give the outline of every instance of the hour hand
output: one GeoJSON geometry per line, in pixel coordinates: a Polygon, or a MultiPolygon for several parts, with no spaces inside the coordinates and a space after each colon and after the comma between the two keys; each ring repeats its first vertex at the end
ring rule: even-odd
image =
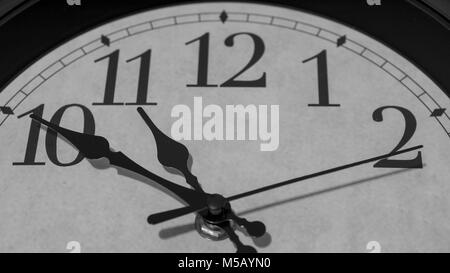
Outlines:
{"type": "Polygon", "coordinates": [[[151,131],[155,139],[157,147],[157,156],[159,161],[163,166],[173,168],[177,170],[183,174],[185,178],[187,183],[196,190],[200,192],[204,192],[199,183],[197,177],[193,175],[190,171],[188,167],[189,153],[188,149],[182,144],[172,139],[166,135],[160,130],[156,126],[150,118],[146,113],[143,108],[139,107],[138,106],[137,110],[151,131]]]}
{"type": "Polygon", "coordinates": [[[202,207],[205,203],[206,195],[191,189],[179,185],[165,179],[149,171],[138,164],[121,152],[114,152],[110,150],[110,144],[105,137],[81,133],[69,130],[47,121],[33,114],[29,116],[35,120],[53,130],[68,140],[82,155],[88,159],[99,159],[104,157],[108,159],[110,164],[133,172],[143,176],[151,180],[172,192],[182,199],[191,206],[202,207]]]}

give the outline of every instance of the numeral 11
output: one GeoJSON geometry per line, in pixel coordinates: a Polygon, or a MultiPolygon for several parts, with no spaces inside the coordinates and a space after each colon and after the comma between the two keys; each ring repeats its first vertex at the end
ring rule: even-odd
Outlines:
{"type": "Polygon", "coordinates": [[[140,66],[136,101],[128,103],[118,102],[114,101],[115,96],[117,76],[118,72],[120,50],[116,50],[110,54],[95,60],[96,63],[104,60],[108,60],[108,65],[105,88],[104,97],[103,102],[99,103],[93,103],[93,105],[100,106],[125,105],[157,105],[157,103],[151,102],[147,102],[148,90],[149,78],[151,62],[151,50],[146,51],[140,55],[137,56],[126,61],[128,63],[136,60],[140,60],[140,66]]]}

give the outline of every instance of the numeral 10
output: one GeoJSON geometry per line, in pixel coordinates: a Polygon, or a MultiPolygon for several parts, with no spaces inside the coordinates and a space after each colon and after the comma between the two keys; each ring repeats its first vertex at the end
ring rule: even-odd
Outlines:
{"type": "MultiPolygon", "coordinates": [[[[30,126],[27,144],[26,145],[25,156],[23,162],[14,162],[13,166],[32,166],[45,165],[45,162],[36,162],[36,155],[38,147],[38,143],[41,130],[41,127],[39,123],[30,119],[30,126]]],[[[59,108],[50,120],[51,123],[59,125],[66,110],[73,108],[78,108],[82,110],[84,123],[84,128],[83,132],[87,134],[95,134],[95,122],[94,117],[90,110],[83,105],[75,104],[71,104],[59,108]]],[[[46,149],[49,160],[54,164],[58,166],[64,167],[76,165],[82,161],[84,157],[80,154],[71,162],[67,163],[63,163],[58,159],[57,152],[57,134],[50,129],[47,129],[45,144],[46,149]]],[[[20,118],[27,117],[31,114],[34,114],[42,118],[44,111],[44,103],[35,108],[17,117],[20,118]]]]}

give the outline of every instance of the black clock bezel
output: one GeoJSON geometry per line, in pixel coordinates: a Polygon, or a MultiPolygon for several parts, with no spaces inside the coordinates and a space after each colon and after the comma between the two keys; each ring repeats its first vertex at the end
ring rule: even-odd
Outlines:
{"type": "MultiPolygon", "coordinates": [[[[425,73],[450,97],[450,78],[448,74],[450,39],[450,24],[448,19],[420,1],[407,0],[389,1],[383,1],[381,6],[369,6],[366,1],[354,0],[337,1],[333,0],[306,0],[302,1],[284,0],[243,1],[229,0],[228,2],[249,2],[282,6],[298,9],[325,17],[349,26],[372,37],[388,46],[412,62],[425,73]]],[[[44,0],[39,1],[31,0],[29,5],[0,25],[0,35],[2,42],[0,46],[0,92],[22,71],[46,54],[75,36],[106,23],[145,10],[167,6],[213,1],[159,0],[146,1],[138,0],[116,1],[107,0],[83,1],[81,6],[70,6],[64,1],[44,0]]]]}

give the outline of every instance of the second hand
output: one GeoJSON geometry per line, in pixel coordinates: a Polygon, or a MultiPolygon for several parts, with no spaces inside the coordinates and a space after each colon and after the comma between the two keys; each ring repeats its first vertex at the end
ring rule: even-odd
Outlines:
{"type": "Polygon", "coordinates": [[[353,167],[380,160],[389,157],[409,152],[415,150],[423,148],[423,145],[419,145],[413,147],[392,153],[375,157],[344,165],[329,169],[319,172],[292,179],[253,190],[235,195],[227,198],[227,200],[231,202],[231,201],[246,197],[252,195],[287,185],[316,177],[324,175],[353,167]]]}

